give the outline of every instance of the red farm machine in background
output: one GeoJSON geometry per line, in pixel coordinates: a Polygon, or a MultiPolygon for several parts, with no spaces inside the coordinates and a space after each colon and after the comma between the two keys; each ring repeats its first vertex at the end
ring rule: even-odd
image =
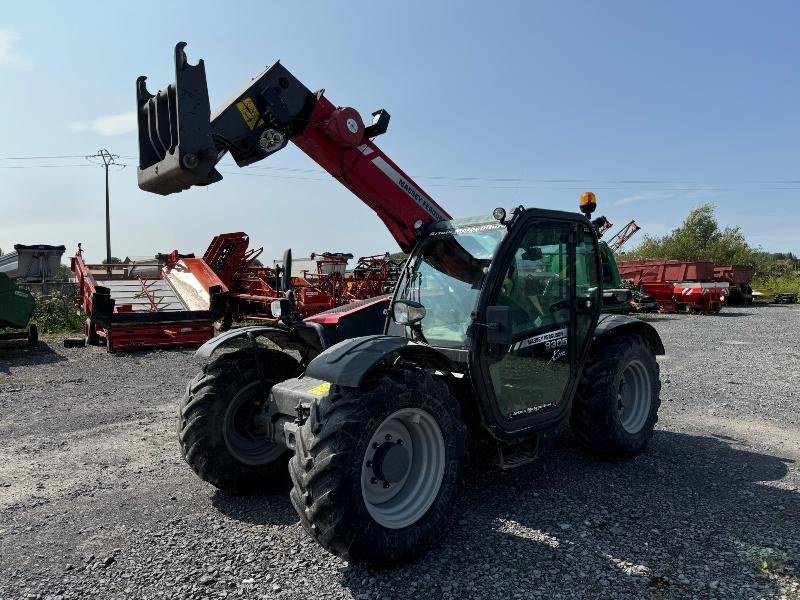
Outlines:
{"type": "Polygon", "coordinates": [[[177,251],[154,258],[152,264],[135,263],[127,264],[86,264],[80,244],[76,255],[71,258],[71,268],[77,279],[77,300],[88,316],[85,327],[85,336],[81,343],[95,345],[104,340],[109,352],[142,348],[183,346],[198,347],[214,335],[213,323],[225,314],[227,303],[227,287],[216,274],[203,260],[190,255],[182,256],[177,251]]]}
{"type": "Polygon", "coordinates": [[[273,301],[293,296],[294,311],[304,318],[356,301],[376,297],[390,292],[398,276],[401,263],[394,261],[387,254],[359,258],[352,273],[347,273],[347,265],[353,254],[327,252],[310,255],[316,268],[303,270],[293,277],[291,251],[287,249],[282,264],[269,267],[260,265],[257,261],[264,248],[249,249],[249,236],[243,232],[222,233],[214,237],[203,258],[229,289],[229,308],[223,328],[229,327],[232,321],[251,320],[273,320],[271,305],[273,301]]]}
{"type": "Polygon", "coordinates": [[[619,261],[618,266],[621,277],[630,281],[661,305],[661,312],[670,313],[685,311],[708,313],[717,313],[721,309],[723,298],[728,292],[728,283],[723,281],[715,281],[714,264],[705,260],[692,262],[658,259],[637,261],[619,261]]]}
{"type": "Polygon", "coordinates": [[[359,258],[355,267],[347,280],[348,288],[348,296],[353,300],[370,298],[385,294],[391,293],[399,277],[403,264],[403,260],[395,260],[387,253],[383,255],[368,256],[359,258]]]}
{"type": "Polygon", "coordinates": [[[752,266],[746,265],[716,265],[714,268],[714,280],[718,282],[723,282],[728,284],[728,292],[725,298],[727,304],[742,305],[747,305],[752,304],[753,298],[753,291],[751,286],[754,270],[752,266]]]}
{"type": "Polygon", "coordinates": [[[285,297],[281,291],[289,285],[281,269],[260,266],[257,261],[264,248],[249,249],[249,237],[242,231],[215,235],[204,254],[203,259],[229,289],[229,304],[223,322],[223,329],[229,329],[232,319],[256,318],[260,315],[268,314],[270,304],[273,300],[285,297]]]}
{"type": "Polygon", "coordinates": [[[303,270],[302,277],[292,277],[292,286],[296,304],[304,318],[349,303],[381,296],[391,292],[398,278],[402,263],[392,260],[388,254],[359,257],[355,267],[351,272],[347,272],[347,265],[353,254],[325,252],[320,254],[312,254],[310,258],[316,262],[316,271],[303,270]]]}

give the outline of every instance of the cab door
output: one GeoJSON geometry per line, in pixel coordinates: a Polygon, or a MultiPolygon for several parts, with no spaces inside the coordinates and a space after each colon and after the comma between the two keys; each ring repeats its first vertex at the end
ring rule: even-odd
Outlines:
{"type": "Polygon", "coordinates": [[[595,237],[583,221],[532,219],[519,224],[503,252],[499,253],[492,283],[487,290],[483,307],[499,307],[509,317],[510,344],[491,343],[490,336],[478,336],[473,356],[478,368],[472,372],[483,380],[476,383],[503,430],[516,431],[562,417],[577,381],[579,362],[585,352],[599,312],[601,292],[598,281],[599,259],[595,237]]]}

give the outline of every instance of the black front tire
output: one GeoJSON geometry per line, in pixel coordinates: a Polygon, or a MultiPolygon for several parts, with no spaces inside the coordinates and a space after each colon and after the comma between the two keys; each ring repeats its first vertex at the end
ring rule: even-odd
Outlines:
{"type": "Polygon", "coordinates": [[[444,382],[419,369],[391,370],[366,389],[339,388],[315,403],[306,422],[298,432],[295,453],[288,466],[294,487],[289,495],[304,528],[324,548],[345,560],[377,566],[384,566],[414,559],[445,537],[455,504],[463,484],[463,474],[467,459],[465,443],[466,432],[458,403],[444,382]],[[441,431],[444,450],[444,468],[441,483],[429,507],[415,522],[400,528],[385,527],[372,517],[362,490],[362,471],[370,440],[387,417],[408,408],[422,410],[433,418],[441,431]]]}
{"type": "Polygon", "coordinates": [[[596,341],[583,371],[573,403],[571,425],[576,438],[583,447],[596,454],[614,456],[633,456],[645,450],[652,436],[660,403],[660,389],[659,366],[652,350],[645,340],[638,336],[624,335],[605,341],[596,341]],[[642,383],[642,392],[637,401],[644,403],[636,427],[631,428],[624,425],[624,413],[621,407],[621,387],[624,383],[623,376],[632,365],[642,383]]]}
{"type": "MultiPolygon", "coordinates": [[[[270,390],[262,388],[253,351],[246,349],[222,355],[205,365],[203,369],[189,384],[178,411],[178,437],[182,456],[200,478],[225,491],[237,494],[253,493],[265,489],[285,472],[287,454],[265,437],[259,437],[263,432],[253,428],[254,419],[270,390]]],[[[283,352],[261,348],[259,356],[265,378],[275,382],[297,376],[302,369],[298,361],[283,352]]]]}

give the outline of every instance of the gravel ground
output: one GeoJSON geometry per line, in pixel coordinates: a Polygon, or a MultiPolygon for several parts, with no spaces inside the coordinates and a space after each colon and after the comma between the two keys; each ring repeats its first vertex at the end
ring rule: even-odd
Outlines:
{"type": "Polygon", "coordinates": [[[180,458],[174,435],[175,402],[198,365],[191,352],[178,351],[109,355],[99,348],[63,349],[56,338],[38,350],[0,358],[0,598],[434,598],[707,598],[800,598],[800,307],[729,308],[719,316],[659,316],[650,318],[663,337],[669,354],[661,359],[664,384],[660,422],[648,453],[628,461],[597,460],[579,451],[568,436],[544,459],[506,475],[490,467],[492,447],[476,448],[460,513],[447,540],[416,563],[381,572],[355,567],[325,553],[303,533],[288,500],[288,477],[267,494],[244,498],[231,497],[198,480],[180,458]]]}

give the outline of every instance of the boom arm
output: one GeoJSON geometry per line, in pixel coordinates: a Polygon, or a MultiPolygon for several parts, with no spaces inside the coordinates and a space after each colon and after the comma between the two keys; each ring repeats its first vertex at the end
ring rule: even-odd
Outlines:
{"type": "Polygon", "coordinates": [[[386,132],[390,115],[382,109],[373,113],[373,123],[366,127],[356,109],[335,106],[324,95],[324,89],[313,94],[278,61],[263,71],[212,115],[210,110],[204,64],[201,59],[196,66],[189,64],[181,41],[175,48],[176,82],[154,95],[147,92],[145,76],[137,78],[137,109],[139,132],[139,153],[138,184],[143,190],[164,195],[185,190],[194,185],[207,185],[223,179],[215,166],[228,151],[240,167],[254,163],[282,149],[291,141],[377,213],[402,249],[409,252],[415,237],[414,224],[420,220],[423,224],[451,217],[376,145],[371,138],[386,132]]]}
{"type": "Polygon", "coordinates": [[[618,252],[625,243],[636,233],[640,230],[640,226],[633,220],[628,223],[619,231],[615,235],[609,242],[609,246],[613,252],[618,252]]]}

